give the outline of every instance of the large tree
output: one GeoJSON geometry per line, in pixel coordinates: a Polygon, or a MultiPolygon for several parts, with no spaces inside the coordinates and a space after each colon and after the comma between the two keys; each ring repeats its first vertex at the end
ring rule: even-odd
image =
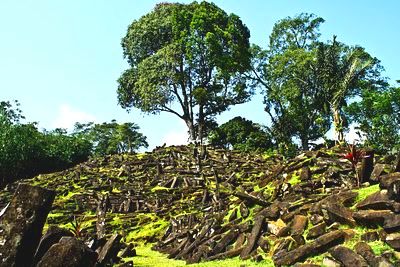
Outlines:
{"type": "Polygon", "coordinates": [[[293,137],[300,140],[302,149],[308,149],[310,141],[320,138],[329,128],[329,117],[325,107],[326,97],[318,82],[318,75],[319,69],[316,64],[316,42],[319,36],[319,26],[324,20],[311,14],[301,14],[293,18],[289,17],[281,20],[276,23],[270,36],[269,48],[265,50],[253,45],[254,58],[252,71],[248,77],[253,80],[255,85],[263,87],[265,108],[271,120],[271,130],[278,143],[290,144],[293,137]]]}
{"type": "Polygon", "coordinates": [[[270,36],[269,48],[265,50],[253,45],[254,60],[252,64],[253,68],[248,77],[254,81],[253,85],[260,86],[264,89],[264,97],[265,109],[271,119],[272,123],[271,130],[280,143],[290,143],[293,137],[299,139],[303,149],[308,149],[309,142],[324,136],[329,129],[332,121],[339,143],[344,140],[343,132],[346,125],[343,113],[343,108],[347,103],[348,99],[358,94],[362,88],[369,87],[373,84],[377,85],[383,83],[380,74],[381,68],[377,59],[372,57],[360,46],[350,47],[337,41],[335,36],[331,42],[320,42],[319,27],[325,20],[312,14],[301,14],[293,18],[288,17],[276,23],[270,36]]]}
{"type": "Polygon", "coordinates": [[[154,10],[132,23],[122,41],[122,46],[130,67],[119,77],[118,97],[120,105],[128,110],[133,107],[137,108],[146,113],[156,114],[160,112],[169,112],[184,120],[187,125],[191,140],[202,139],[205,122],[211,120],[216,115],[228,109],[230,106],[248,101],[251,95],[251,91],[245,84],[245,80],[241,74],[248,70],[250,65],[249,36],[249,30],[236,15],[226,13],[214,4],[203,1],[199,3],[194,2],[190,4],[164,3],[157,5],[154,10]]]}

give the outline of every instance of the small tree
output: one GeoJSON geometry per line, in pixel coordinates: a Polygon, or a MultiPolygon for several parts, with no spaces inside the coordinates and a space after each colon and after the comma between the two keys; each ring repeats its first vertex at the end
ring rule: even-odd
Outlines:
{"type": "Polygon", "coordinates": [[[93,153],[96,155],[102,155],[122,153],[132,153],[141,147],[148,147],[147,138],[142,133],[138,132],[139,126],[133,123],[127,123],[119,124],[114,120],[109,123],[105,122],[101,124],[88,123],[84,124],[77,123],[75,126],[74,135],[89,141],[93,147],[93,153]]]}
{"type": "Polygon", "coordinates": [[[371,89],[363,90],[361,96],[362,97],[360,101],[350,104],[345,110],[358,125],[358,129],[364,134],[366,145],[371,147],[378,151],[385,152],[395,149],[400,149],[400,87],[389,87],[382,90],[371,89]]]}
{"type": "Polygon", "coordinates": [[[336,35],[331,43],[319,43],[318,48],[318,64],[324,67],[320,69],[319,78],[320,82],[327,96],[334,128],[336,135],[336,140],[340,143],[344,143],[344,136],[345,122],[343,109],[347,104],[348,99],[358,94],[364,88],[372,88],[373,85],[386,84],[380,76],[381,67],[377,58],[374,58],[369,54],[361,46],[349,47],[336,41],[336,35]]]}
{"type": "Polygon", "coordinates": [[[246,151],[266,150],[272,148],[272,144],[270,136],[263,130],[261,126],[249,120],[247,120],[241,117],[236,117],[223,124],[214,130],[209,133],[208,139],[210,144],[216,146],[226,148],[231,148],[246,151]]]}
{"type": "Polygon", "coordinates": [[[226,110],[232,105],[243,103],[249,100],[252,91],[245,86],[245,81],[241,74],[248,70],[250,63],[249,38],[249,30],[236,15],[226,13],[214,4],[204,1],[200,3],[194,2],[188,5],[164,3],[157,5],[153,11],[135,21],[129,26],[128,31],[122,42],[124,53],[131,67],[123,73],[119,79],[118,98],[120,105],[127,110],[133,107],[137,108],[146,113],[156,114],[160,112],[169,112],[184,120],[188,128],[191,140],[202,140],[206,120],[226,110]]]}

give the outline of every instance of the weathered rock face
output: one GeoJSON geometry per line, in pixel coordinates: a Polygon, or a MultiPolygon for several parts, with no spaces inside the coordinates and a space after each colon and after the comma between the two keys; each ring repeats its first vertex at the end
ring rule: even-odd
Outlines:
{"type": "Polygon", "coordinates": [[[367,262],[369,266],[376,267],[389,267],[393,266],[388,260],[383,257],[379,256],[376,256],[373,252],[372,248],[365,242],[358,242],[354,247],[355,252],[362,256],[367,262]]]}
{"type": "Polygon", "coordinates": [[[315,255],[319,253],[327,251],[330,248],[343,242],[344,241],[345,233],[340,230],[336,230],[321,236],[311,243],[306,244],[286,253],[282,253],[274,256],[274,263],[279,266],[284,265],[291,265],[297,262],[302,260],[311,255],[315,255]]]}
{"type": "Polygon", "coordinates": [[[397,251],[400,251],[400,233],[393,233],[386,235],[385,240],[386,243],[390,246],[397,251]]]}
{"type": "Polygon", "coordinates": [[[334,202],[330,202],[323,205],[322,206],[322,211],[326,211],[327,219],[331,221],[332,222],[337,222],[350,225],[350,226],[354,226],[355,222],[352,216],[352,212],[348,209],[339,203],[334,202]]]}
{"type": "Polygon", "coordinates": [[[17,189],[9,205],[0,219],[0,266],[30,266],[33,260],[34,254],[39,243],[43,227],[55,197],[55,192],[38,187],[32,186],[25,184],[20,184],[17,189]]]}
{"type": "Polygon", "coordinates": [[[43,235],[41,239],[37,250],[35,254],[34,261],[34,265],[36,265],[51,246],[59,242],[59,241],[62,237],[67,236],[72,237],[73,235],[71,232],[65,229],[60,228],[56,226],[50,226],[45,235],[43,235]]]}
{"type": "Polygon", "coordinates": [[[330,254],[337,260],[343,264],[343,266],[348,267],[367,267],[369,266],[365,259],[350,249],[346,247],[341,246],[337,246],[329,250],[330,254]]]}
{"type": "Polygon", "coordinates": [[[73,237],[62,237],[59,242],[50,247],[50,248],[44,255],[37,265],[37,267],[88,267],[95,266],[97,257],[97,253],[96,253],[91,250],[81,241],[73,237]]]}
{"type": "Polygon", "coordinates": [[[98,262],[101,266],[106,264],[107,263],[111,262],[115,262],[118,253],[120,249],[120,241],[122,237],[119,234],[115,234],[111,236],[111,237],[100,250],[98,258],[98,262]]]}

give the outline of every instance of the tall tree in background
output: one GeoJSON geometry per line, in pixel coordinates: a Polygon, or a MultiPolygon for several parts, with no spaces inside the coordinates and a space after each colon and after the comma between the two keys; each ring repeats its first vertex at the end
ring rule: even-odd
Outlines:
{"type": "Polygon", "coordinates": [[[331,126],[331,119],[335,130],[337,141],[344,142],[344,130],[346,126],[343,110],[347,103],[348,99],[360,93],[361,89],[386,83],[380,78],[381,67],[378,59],[371,57],[361,46],[350,47],[336,41],[336,37],[330,42],[323,43],[319,41],[319,27],[324,20],[312,14],[301,14],[293,18],[289,17],[276,23],[270,36],[269,48],[265,50],[253,45],[253,68],[248,76],[253,82],[253,86],[261,86],[264,90],[265,111],[269,114],[272,122],[271,130],[279,143],[290,143],[294,136],[300,140],[303,149],[308,149],[309,142],[324,136],[331,126]]]}
{"type": "Polygon", "coordinates": [[[147,113],[169,112],[184,120],[187,126],[192,140],[202,140],[205,122],[211,121],[212,117],[228,109],[230,106],[248,101],[251,95],[251,90],[246,87],[245,80],[241,74],[248,70],[250,65],[249,36],[249,30],[236,15],[226,13],[214,4],[204,1],[200,3],[194,2],[188,5],[164,3],[157,5],[153,11],[135,21],[129,26],[128,31],[122,42],[124,53],[131,67],[123,73],[119,79],[118,98],[120,105],[128,110],[133,107],[147,113]]]}
{"type": "Polygon", "coordinates": [[[316,64],[316,43],[319,36],[319,26],[324,20],[311,14],[301,14],[293,18],[289,17],[276,23],[270,36],[270,41],[268,49],[264,50],[257,46],[253,46],[254,59],[253,64],[253,69],[249,76],[255,86],[262,86],[264,93],[265,110],[272,121],[271,130],[278,143],[290,144],[293,137],[299,138],[303,150],[307,150],[310,142],[323,136],[329,128],[329,115],[324,104],[327,100],[326,95],[320,85],[318,74],[319,70],[316,64]]]}

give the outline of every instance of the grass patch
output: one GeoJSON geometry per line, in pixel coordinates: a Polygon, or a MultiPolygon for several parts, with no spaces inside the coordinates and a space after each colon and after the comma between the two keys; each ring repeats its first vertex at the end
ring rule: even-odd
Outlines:
{"type": "MultiPolygon", "coordinates": [[[[147,245],[143,246],[136,247],[137,255],[136,257],[126,258],[122,259],[126,262],[129,261],[133,261],[135,266],[148,267],[152,266],[165,267],[170,267],[187,266],[185,261],[179,260],[168,259],[166,254],[151,250],[151,245],[147,245]]],[[[203,262],[196,264],[192,264],[189,266],[198,267],[218,267],[222,266],[237,267],[243,266],[248,267],[258,266],[273,267],[274,265],[272,260],[268,259],[262,261],[258,263],[250,260],[243,261],[238,257],[235,258],[215,261],[203,262]]]]}

